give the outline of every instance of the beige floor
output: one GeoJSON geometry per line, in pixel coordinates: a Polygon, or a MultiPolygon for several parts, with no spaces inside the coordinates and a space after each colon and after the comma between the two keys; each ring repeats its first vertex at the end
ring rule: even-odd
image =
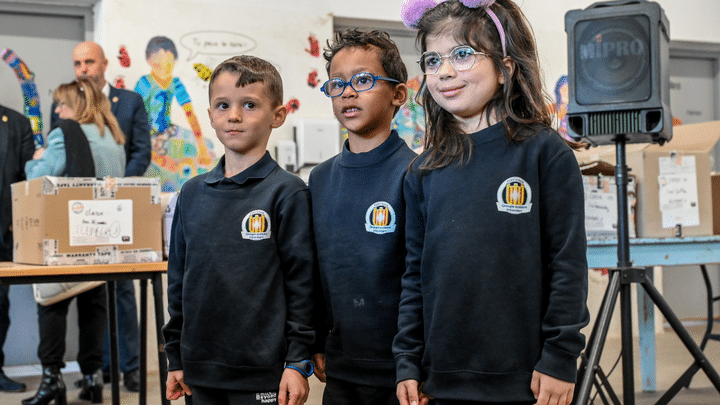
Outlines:
{"type": "MultiPolygon", "coordinates": [[[[692,358],[675,334],[670,331],[657,336],[657,393],[637,393],[635,397],[638,405],[654,404],[661,395],[680,375],[692,362],[692,358]]],[[[720,404],[720,395],[701,370],[694,380],[690,389],[683,389],[670,404],[691,405],[720,404]]],[[[39,382],[39,376],[17,378],[28,385],[29,391],[25,393],[0,393],[0,405],[18,405],[23,398],[33,395],[39,382]]],[[[605,372],[609,372],[618,355],[620,348],[620,339],[609,338],[604,346],[601,366],[605,372]]],[[[159,404],[159,390],[158,375],[156,371],[150,371],[148,383],[148,404],[152,405],[159,404]]],[[[311,392],[307,405],[321,405],[323,385],[314,376],[311,380],[311,392]]],[[[77,399],[78,390],[71,384],[79,377],[78,373],[65,374],[65,381],[69,383],[68,404],[89,404],[77,399]]],[[[715,367],[720,371],[720,342],[711,342],[706,350],[706,354],[715,367]]],[[[620,395],[622,390],[620,366],[610,376],[612,388],[620,395]]],[[[138,403],[138,394],[127,392],[121,387],[121,401],[123,405],[138,403]]],[[[689,332],[699,340],[704,329],[700,327],[691,327],[689,332]]],[[[639,372],[635,371],[635,390],[640,390],[640,379],[639,372]]],[[[104,394],[106,404],[110,404],[110,389],[106,387],[104,394]]],[[[639,370],[637,355],[634,369],[639,370]]],[[[594,403],[601,404],[598,398],[594,403]]],[[[716,330],[720,329],[720,325],[716,325],[716,330]]]]}

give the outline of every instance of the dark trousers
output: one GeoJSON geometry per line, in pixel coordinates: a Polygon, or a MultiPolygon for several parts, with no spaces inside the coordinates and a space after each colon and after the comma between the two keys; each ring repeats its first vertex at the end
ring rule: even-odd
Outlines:
{"type": "Polygon", "coordinates": [[[396,387],[376,387],[359,385],[327,377],[322,402],[323,405],[399,405],[396,393],[396,387]]]}
{"type": "MultiPolygon", "coordinates": [[[[92,374],[102,367],[102,355],[103,335],[107,322],[107,293],[105,284],[77,295],[73,298],[77,301],[79,336],[79,350],[77,360],[83,375],[92,374]]],[[[57,367],[62,369],[65,365],[63,359],[65,354],[66,344],[67,318],[68,309],[73,297],[54,304],[46,306],[38,305],[38,316],[40,339],[38,350],[38,356],[43,367],[57,367]]]]}
{"type": "Polygon", "coordinates": [[[278,391],[273,392],[259,393],[240,391],[236,391],[190,386],[193,395],[185,398],[191,399],[192,405],[250,405],[273,404],[277,404],[278,391]]]}
{"type": "Polygon", "coordinates": [[[9,285],[0,285],[0,368],[4,367],[4,355],[3,348],[7,334],[10,325],[9,310],[9,285]]]}
{"type": "Polygon", "coordinates": [[[535,402],[509,402],[505,403],[486,402],[466,401],[444,400],[435,400],[436,405],[531,405],[535,402]]]}
{"type": "MultiPolygon", "coordinates": [[[[116,294],[118,329],[119,361],[119,365],[120,371],[124,373],[138,369],[140,364],[139,357],[140,339],[136,300],[135,299],[135,290],[133,280],[121,280],[116,282],[116,294]]],[[[102,368],[105,373],[109,373],[110,369],[110,357],[109,330],[106,326],[103,348],[103,361],[102,368]]]]}

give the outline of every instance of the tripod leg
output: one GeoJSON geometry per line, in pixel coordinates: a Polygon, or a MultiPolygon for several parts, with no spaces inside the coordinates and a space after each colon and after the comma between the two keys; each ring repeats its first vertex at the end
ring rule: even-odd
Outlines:
{"type": "MultiPolygon", "coordinates": [[[[656,345],[655,326],[654,305],[648,294],[644,290],[640,284],[636,284],[639,313],[638,324],[638,344],[640,352],[641,390],[645,392],[656,392],[656,345]]],[[[645,273],[649,281],[653,283],[653,267],[645,267],[645,273]]]]}
{"type": "Polygon", "coordinates": [[[607,404],[605,397],[605,395],[601,389],[601,388],[605,388],[607,390],[607,394],[614,405],[622,405],[617,395],[612,388],[606,376],[602,370],[598,367],[597,371],[597,375],[600,382],[595,381],[596,388],[603,401],[603,403],[607,404]]]}
{"type": "Polygon", "coordinates": [[[591,341],[588,346],[588,350],[587,363],[580,370],[580,384],[576,384],[576,388],[574,397],[573,404],[586,405],[589,399],[591,389],[607,335],[613,312],[620,289],[620,271],[611,271],[609,282],[598,317],[591,335],[591,341]]]}
{"type": "Polygon", "coordinates": [[[669,403],[680,390],[688,385],[695,373],[699,372],[700,367],[696,361],[690,367],[662,396],[655,405],[665,405],[669,403]]]}
{"type": "Polygon", "coordinates": [[[684,327],[662,296],[646,278],[642,282],[643,286],[648,293],[655,304],[660,310],[670,324],[673,329],[696,361],[706,374],[717,390],[720,392],[720,375],[712,366],[707,358],[684,327]]]}

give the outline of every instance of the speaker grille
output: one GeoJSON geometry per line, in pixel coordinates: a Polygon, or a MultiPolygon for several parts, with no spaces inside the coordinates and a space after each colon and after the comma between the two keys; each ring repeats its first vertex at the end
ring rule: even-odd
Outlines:
{"type": "Polygon", "coordinates": [[[576,94],[578,103],[582,105],[610,104],[647,101],[651,96],[651,44],[649,36],[650,22],[646,15],[633,15],[581,21],[576,25],[576,42],[574,47],[576,66],[576,94]]]}
{"type": "Polygon", "coordinates": [[[610,134],[627,134],[645,132],[642,123],[642,115],[641,111],[636,110],[634,111],[624,111],[614,112],[594,113],[588,115],[588,136],[610,134]]]}

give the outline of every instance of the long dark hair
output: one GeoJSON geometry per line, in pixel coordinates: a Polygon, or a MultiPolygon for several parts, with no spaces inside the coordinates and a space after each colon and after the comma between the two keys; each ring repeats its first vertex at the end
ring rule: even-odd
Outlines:
{"type": "MultiPolygon", "coordinates": [[[[512,73],[507,68],[504,60],[501,39],[497,28],[483,8],[469,8],[456,0],[448,0],[427,11],[418,24],[417,44],[421,52],[425,52],[428,36],[448,32],[453,34],[459,43],[469,45],[478,51],[485,52],[492,61],[494,66],[504,77],[504,82],[488,102],[485,109],[485,117],[497,117],[504,123],[509,141],[522,141],[534,135],[539,125],[548,126],[552,125],[551,98],[543,89],[534,34],[520,8],[510,0],[498,0],[490,7],[500,20],[505,33],[507,57],[514,66],[512,73]]],[[[438,105],[429,92],[424,78],[417,100],[426,110],[426,125],[425,152],[418,158],[423,159],[420,170],[429,170],[445,167],[456,161],[461,164],[471,155],[471,139],[460,128],[459,122],[448,112],[438,105]]]]}

